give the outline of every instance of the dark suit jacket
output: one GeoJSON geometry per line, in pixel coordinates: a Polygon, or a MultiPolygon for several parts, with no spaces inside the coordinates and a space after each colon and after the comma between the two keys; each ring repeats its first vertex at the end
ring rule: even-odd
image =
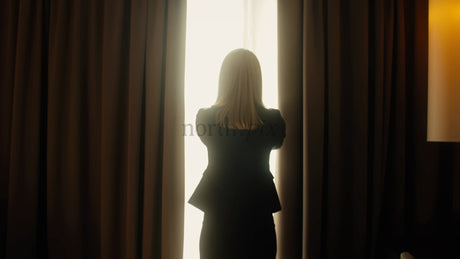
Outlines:
{"type": "Polygon", "coordinates": [[[257,107],[259,115],[264,124],[253,130],[241,130],[218,126],[216,118],[217,107],[213,107],[205,109],[200,109],[196,117],[196,131],[202,141],[206,146],[208,151],[208,165],[197,187],[188,202],[204,212],[213,212],[230,213],[236,210],[254,213],[261,212],[275,212],[281,210],[279,198],[273,180],[273,176],[269,169],[269,156],[272,149],[278,148],[282,145],[285,135],[285,123],[279,111],[275,109],[267,109],[263,107],[257,107]]]}

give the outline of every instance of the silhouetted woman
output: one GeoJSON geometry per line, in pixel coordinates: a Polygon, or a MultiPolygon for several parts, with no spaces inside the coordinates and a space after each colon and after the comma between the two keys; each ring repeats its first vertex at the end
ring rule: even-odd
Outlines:
{"type": "Polygon", "coordinates": [[[244,49],[232,50],[225,58],[220,72],[217,102],[209,108],[199,110],[196,117],[196,127],[198,134],[208,150],[208,165],[197,187],[188,202],[203,211],[204,217],[200,240],[200,259],[240,259],[245,258],[274,259],[276,255],[276,236],[272,214],[280,210],[281,206],[269,167],[269,158],[271,150],[281,147],[285,134],[285,124],[279,110],[265,108],[262,102],[262,80],[259,62],[253,53],[244,49]]]}

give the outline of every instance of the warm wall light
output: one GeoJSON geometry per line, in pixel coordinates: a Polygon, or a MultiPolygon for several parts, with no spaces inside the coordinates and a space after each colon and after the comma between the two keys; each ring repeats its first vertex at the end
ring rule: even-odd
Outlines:
{"type": "Polygon", "coordinates": [[[460,0],[429,0],[429,64],[428,87],[428,112],[427,141],[441,141],[460,142],[460,0]]]}

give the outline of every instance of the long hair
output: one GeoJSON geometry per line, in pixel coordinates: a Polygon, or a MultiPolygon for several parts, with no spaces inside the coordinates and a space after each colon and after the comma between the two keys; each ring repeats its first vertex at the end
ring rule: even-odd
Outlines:
{"type": "Polygon", "coordinates": [[[219,79],[218,94],[216,102],[214,105],[220,108],[217,113],[217,120],[220,126],[227,126],[231,128],[242,129],[253,129],[263,124],[257,112],[256,106],[264,106],[262,100],[262,78],[260,65],[258,59],[251,51],[244,49],[237,49],[230,52],[225,58],[221,67],[219,79]]]}

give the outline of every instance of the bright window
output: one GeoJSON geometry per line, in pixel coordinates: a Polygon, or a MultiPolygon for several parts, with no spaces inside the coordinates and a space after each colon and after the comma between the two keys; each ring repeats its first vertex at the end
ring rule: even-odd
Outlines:
{"type": "MultiPolygon", "coordinates": [[[[195,117],[199,108],[211,106],[215,101],[217,93],[217,86],[220,67],[225,55],[232,50],[238,48],[244,48],[252,50],[257,56],[261,64],[263,80],[263,100],[266,107],[277,108],[277,18],[276,0],[188,0],[187,5],[186,65],[185,84],[185,173],[185,197],[187,201],[198,183],[207,164],[207,152],[205,147],[198,138],[194,127],[195,117]]],[[[199,259],[199,239],[202,223],[202,212],[186,203],[185,208],[184,251],[184,259],[199,259]]],[[[270,163],[272,174],[276,174],[274,165],[276,152],[272,152],[270,163]]]]}

